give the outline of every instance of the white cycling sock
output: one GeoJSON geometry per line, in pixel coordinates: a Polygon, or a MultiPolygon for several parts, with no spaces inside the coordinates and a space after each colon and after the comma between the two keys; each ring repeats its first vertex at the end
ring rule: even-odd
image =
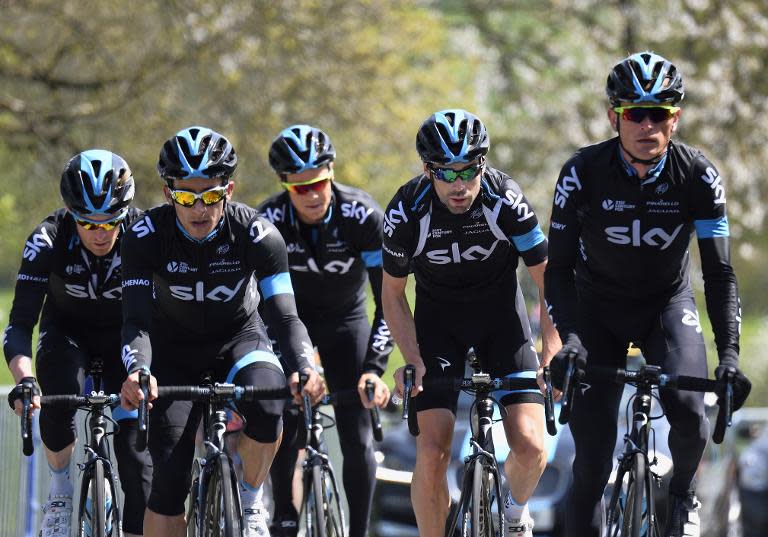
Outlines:
{"type": "Polygon", "coordinates": [[[66,467],[60,470],[54,470],[49,464],[50,483],[49,498],[53,498],[55,496],[73,496],[73,484],[70,475],[69,463],[66,467]]]}
{"type": "Polygon", "coordinates": [[[263,484],[257,487],[253,487],[241,479],[240,486],[241,501],[243,508],[255,508],[257,503],[261,504],[263,492],[263,484]]]}
{"type": "Polygon", "coordinates": [[[526,502],[521,505],[517,504],[512,496],[510,491],[507,491],[504,501],[505,517],[506,521],[515,520],[520,520],[523,516],[528,514],[528,504],[526,502]]]}

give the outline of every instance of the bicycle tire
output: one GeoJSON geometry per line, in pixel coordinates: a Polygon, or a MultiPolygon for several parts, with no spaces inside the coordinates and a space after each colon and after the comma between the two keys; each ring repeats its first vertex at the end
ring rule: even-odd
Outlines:
{"type": "Polygon", "coordinates": [[[346,537],[347,532],[344,514],[341,505],[337,482],[332,469],[328,464],[321,467],[323,507],[323,512],[325,523],[325,533],[326,537],[346,537]]]}
{"type": "Polygon", "coordinates": [[[615,480],[609,503],[605,512],[605,517],[602,521],[602,526],[600,535],[603,537],[618,537],[620,528],[622,527],[626,506],[626,491],[624,491],[624,478],[626,472],[620,464],[615,480]]]}
{"type": "Polygon", "coordinates": [[[105,532],[106,537],[122,537],[122,528],[121,513],[116,501],[116,486],[113,474],[109,471],[106,482],[109,487],[111,500],[107,508],[107,519],[108,523],[105,532]]]}
{"type": "Polygon", "coordinates": [[[236,499],[236,484],[233,480],[230,462],[226,454],[220,454],[213,463],[207,483],[205,494],[205,503],[201,510],[202,514],[202,537],[242,537],[241,525],[242,519],[236,499]]]}
{"type": "Polygon", "coordinates": [[[491,473],[481,461],[479,457],[474,463],[472,495],[471,502],[471,519],[472,537],[493,537],[493,526],[491,512],[491,473]]]}
{"type": "Polygon", "coordinates": [[[189,497],[189,502],[186,519],[187,527],[187,537],[198,537],[200,534],[200,480],[202,476],[199,461],[195,459],[192,470],[192,476],[189,497]]]}
{"type": "Polygon", "coordinates": [[[312,465],[311,472],[305,473],[305,496],[303,504],[304,518],[306,529],[305,537],[327,537],[324,516],[324,494],[322,488],[323,482],[321,470],[321,465],[312,465]]]}
{"type": "Polygon", "coordinates": [[[646,496],[646,471],[645,456],[641,453],[634,453],[632,460],[632,467],[628,484],[626,510],[623,525],[622,535],[625,537],[642,537],[646,534],[642,530],[648,527],[647,523],[646,496]]]}
{"type": "Polygon", "coordinates": [[[104,473],[103,461],[97,459],[88,465],[82,479],[78,512],[77,529],[79,537],[105,537],[106,506],[105,504],[104,473]]]}

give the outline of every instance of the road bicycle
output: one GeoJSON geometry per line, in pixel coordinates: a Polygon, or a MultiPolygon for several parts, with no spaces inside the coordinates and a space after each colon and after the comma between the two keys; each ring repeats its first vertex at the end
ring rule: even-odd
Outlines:
{"type": "MultiPolygon", "coordinates": [[[[119,431],[119,426],[115,420],[105,414],[105,410],[120,403],[120,394],[105,394],[101,389],[102,362],[96,359],[90,366],[90,374],[93,380],[93,391],[86,395],[49,395],[41,397],[41,406],[58,406],[83,410],[88,413],[84,446],[85,456],[84,462],[77,464],[80,471],[79,486],[79,500],[75,525],[77,537],[120,537],[122,533],[121,513],[116,501],[116,482],[110,457],[108,438],[119,431]],[[107,430],[110,422],[113,426],[112,431],[107,430]]],[[[24,455],[31,456],[34,450],[31,436],[32,427],[30,410],[32,395],[31,390],[25,390],[22,394],[22,406],[21,431],[24,455]]]]}
{"type": "MultiPolygon", "coordinates": [[[[595,382],[613,381],[636,386],[636,392],[627,402],[625,416],[628,431],[624,438],[624,449],[619,456],[616,477],[610,498],[601,516],[601,537],[661,537],[662,533],[655,506],[654,489],[661,485],[661,477],[653,471],[656,462],[652,422],[664,415],[651,415],[652,400],[659,397],[653,391],[658,388],[705,392],[716,392],[718,381],[688,376],[663,374],[659,366],[643,365],[636,371],[615,368],[588,367],[582,378],[594,386],[595,382]]],[[[567,423],[573,408],[574,387],[581,381],[582,375],[575,366],[574,357],[570,357],[565,379],[560,418],[562,424],[567,423]]],[[[725,399],[719,410],[713,440],[718,444],[722,442],[725,428],[731,424],[733,403],[733,390],[730,375],[725,375],[725,399]]]]}
{"type": "MultiPolygon", "coordinates": [[[[428,380],[423,383],[424,390],[443,389],[461,390],[475,395],[470,410],[470,437],[471,453],[464,459],[464,474],[459,501],[452,510],[446,523],[445,537],[453,537],[458,534],[462,537],[493,537],[504,535],[504,519],[503,498],[501,489],[502,479],[497,463],[492,433],[494,408],[498,406],[503,418],[506,410],[491,394],[496,390],[512,390],[533,389],[538,391],[539,387],[535,378],[493,378],[483,371],[474,349],[470,348],[467,353],[467,360],[474,373],[470,378],[428,380]]],[[[410,412],[411,390],[414,384],[415,368],[409,365],[405,368],[403,410],[403,419],[407,420],[411,435],[418,436],[419,430],[415,413],[410,412]]],[[[547,386],[545,397],[545,414],[548,433],[552,435],[556,434],[553,397],[548,367],[544,369],[547,386]]]]}
{"type": "MultiPolygon", "coordinates": [[[[300,517],[305,533],[305,537],[347,537],[347,529],[336,477],[327,450],[324,438],[324,431],[335,425],[335,421],[328,415],[320,411],[320,405],[361,404],[357,390],[326,395],[317,405],[312,406],[308,395],[303,395],[303,412],[306,435],[303,447],[306,451],[306,457],[302,464],[303,496],[300,517]]],[[[374,437],[378,442],[383,438],[378,408],[372,407],[370,411],[374,437]]],[[[374,384],[369,380],[365,388],[368,399],[373,400],[374,384]]],[[[300,374],[300,381],[303,387],[307,377],[300,374]]]]}
{"type": "MultiPolygon", "coordinates": [[[[227,417],[225,407],[234,401],[251,401],[259,399],[287,399],[291,397],[289,388],[269,389],[223,383],[215,383],[207,376],[199,385],[187,386],[168,386],[158,387],[158,398],[199,402],[203,403],[203,438],[204,454],[193,461],[192,478],[187,516],[187,537],[242,537],[242,511],[237,477],[232,459],[225,446],[224,437],[226,431],[227,417]]],[[[146,406],[148,390],[149,375],[142,372],[139,377],[139,382],[145,396],[139,408],[139,418],[140,444],[145,445],[149,429],[149,421],[146,406]]]]}

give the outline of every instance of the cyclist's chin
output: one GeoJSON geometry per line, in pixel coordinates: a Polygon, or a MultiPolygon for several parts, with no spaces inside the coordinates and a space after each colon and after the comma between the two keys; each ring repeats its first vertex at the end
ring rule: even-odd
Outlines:
{"type": "Polygon", "coordinates": [[[215,225],[209,221],[195,222],[197,221],[183,222],[183,226],[186,232],[193,238],[201,240],[205,238],[215,229],[215,225]]]}

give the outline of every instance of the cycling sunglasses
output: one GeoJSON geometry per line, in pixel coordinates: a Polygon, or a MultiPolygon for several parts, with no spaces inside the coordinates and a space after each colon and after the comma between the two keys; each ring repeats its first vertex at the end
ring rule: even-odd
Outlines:
{"type": "Polygon", "coordinates": [[[480,162],[473,164],[459,170],[455,170],[450,168],[440,167],[436,167],[430,164],[428,167],[434,178],[447,183],[453,183],[459,179],[465,182],[471,181],[481,172],[484,162],[480,160],[480,162]]]}
{"type": "Polygon", "coordinates": [[[614,112],[620,115],[622,119],[636,123],[642,123],[647,117],[654,123],[659,123],[667,120],[674,116],[681,108],[669,105],[657,106],[652,107],[642,106],[633,106],[617,107],[613,108],[614,112]]]}
{"type": "Polygon", "coordinates": [[[326,174],[303,182],[292,182],[282,181],[280,182],[281,186],[289,192],[301,195],[306,194],[313,191],[318,192],[322,190],[325,186],[325,182],[333,179],[333,173],[331,172],[326,174]]]}
{"type": "Polygon", "coordinates": [[[89,231],[98,230],[111,231],[123,223],[122,222],[125,218],[125,214],[120,214],[109,220],[105,221],[97,221],[86,218],[82,216],[71,213],[77,225],[89,231]]]}
{"type": "Polygon", "coordinates": [[[199,193],[185,190],[179,190],[169,189],[172,199],[177,203],[185,207],[193,207],[198,199],[202,200],[203,204],[207,206],[216,204],[226,197],[227,191],[227,186],[218,186],[206,190],[199,193]]]}

